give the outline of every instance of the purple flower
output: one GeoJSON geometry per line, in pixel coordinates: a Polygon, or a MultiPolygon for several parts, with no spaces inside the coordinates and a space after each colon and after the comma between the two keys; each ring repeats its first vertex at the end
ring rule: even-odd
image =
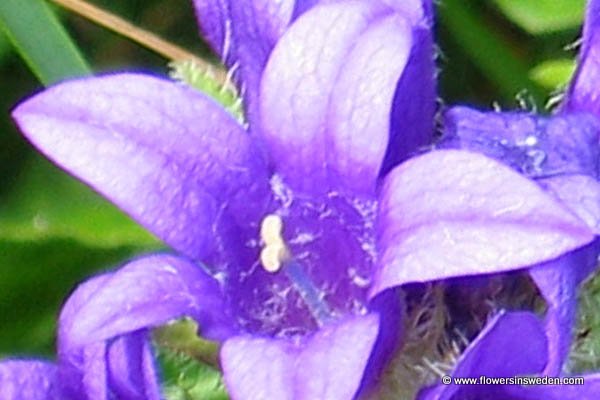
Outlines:
{"type": "MultiPolygon", "coordinates": [[[[179,255],[151,255],[83,284],[69,300],[61,315],[56,368],[39,368],[38,378],[53,382],[58,393],[78,399],[119,397],[124,399],[157,398],[156,377],[146,330],[185,315],[198,320],[202,336],[222,342],[221,361],[229,393],[236,399],[349,399],[370,390],[402,338],[401,326],[402,306],[396,288],[403,284],[514,270],[577,256],[596,239],[594,230],[568,208],[568,204],[503,163],[468,150],[438,150],[398,164],[432,141],[435,94],[430,1],[323,1],[299,16],[315,2],[195,2],[204,34],[235,73],[244,98],[248,126],[246,130],[211,99],[184,86],[145,75],[123,74],[62,83],[26,101],[14,111],[15,120],[31,142],[61,167],[90,184],[173,248],[179,255]]],[[[9,371],[26,366],[37,370],[39,363],[2,365],[9,371]]]]}
{"type": "MultiPolygon", "coordinates": [[[[453,107],[445,111],[443,118],[444,133],[437,147],[468,149],[498,160],[531,179],[553,196],[588,225],[597,237],[600,232],[600,104],[598,97],[599,64],[597,54],[600,44],[597,38],[600,26],[598,1],[591,0],[588,5],[581,53],[576,74],[567,90],[565,98],[558,112],[551,116],[541,116],[526,112],[480,112],[467,107],[453,107]]],[[[529,272],[536,283],[548,306],[545,324],[550,346],[549,357],[545,372],[554,375],[558,374],[569,351],[576,309],[576,291],[579,283],[597,266],[600,243],[597,238],[594,242],[576,252],[565,255],[559,259],[533,266],[529,272]]]]}
{"type": "Polygon", "coordinates": [[[537,400],[541,399],[560,400],[594,399],[600,397],[600,374],[592,374],[579,377],[584,379],[583,383],[573,384],[568,381],[551,385],[533,384],[491,384],[493,378],[522,379],[526,377],[532,378],[549,379],[543,376],[545,366],[549,360],[548,346],[552,339],[547,337],[544,326],[535,314],[528,312],[503,312],[494,317],[462,354],[451,374],[446,376],[452,379],[466,378],[475,380],[470,384],[461,384],[455,380],[433,387],[425,389],[418,395],[418,400],[466,400],[470,399],[511,400],[537,400]]]}

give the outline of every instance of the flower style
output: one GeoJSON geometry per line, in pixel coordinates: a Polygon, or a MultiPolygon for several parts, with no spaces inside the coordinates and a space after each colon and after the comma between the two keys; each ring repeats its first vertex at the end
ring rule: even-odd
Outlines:
{"type": "Polygon", "coordinates": [[[204,35],[235,74],[245,102],[247,127],[243,127],[211,99],[179,84],[144,75],[122,74],[62,83],[26,101],[12,115],[29,140],[55,162],[102,193],[174,249],[179,255],[150,255],[83,284],[65,304],[59,325],[57,365],[12,360],[0,365],[0,382],[16,383],[19,369],[32,371],[24,386],[35,385],[37,399],[51,398],[55,393],[75,399],[101,398],[148,399],[160,398],[147,329],[187,315],[199,322],[202,336],[222,342],[221,361],[228,390],[234,399],[351,399],[369,391],[402,338],[401,326],[402,306],[395,289],[402,284],[514,270],[549,263],[563,276],[563,260],[586,256],[598,233],[568,207],[572,205],[503,163],[472,151],[451,149],[434,151],[398,164],[432,141],[435,106],[435,86],[431,30],[432,8],[430,1],[347,1],[329,2],[299,1],[268,2],[196,1],[196,7],[204,35]]]}

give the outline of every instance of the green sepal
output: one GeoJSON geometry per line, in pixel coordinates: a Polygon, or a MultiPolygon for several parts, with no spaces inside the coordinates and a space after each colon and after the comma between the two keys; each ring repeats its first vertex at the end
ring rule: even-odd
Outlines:
{"type": "Polygon", "coordinates": [[[242,101],[234,85],[229,81],[222,83],[219,82],[211,71],[200,67],[192,61],[177,61],[169,64],[171,68],[170,76],[174,79],[182,82],[196,89],[212,98],[220,104],[242,124],[244,120],[242,101]]]}

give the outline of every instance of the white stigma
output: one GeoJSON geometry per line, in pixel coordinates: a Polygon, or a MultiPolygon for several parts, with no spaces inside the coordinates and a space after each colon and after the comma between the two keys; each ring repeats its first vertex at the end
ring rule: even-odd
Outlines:
{"type": "Polygon", "coordinates": [[[260,255],[260,261],[266,271],[274,273],[280,270],[283,263],[289,259],[289,252],[282,236],[283,228],[283,222],[280,216],[273,214],[269,214],[262,221],[260,231],[260,236],[264,246],[260,255]]]}

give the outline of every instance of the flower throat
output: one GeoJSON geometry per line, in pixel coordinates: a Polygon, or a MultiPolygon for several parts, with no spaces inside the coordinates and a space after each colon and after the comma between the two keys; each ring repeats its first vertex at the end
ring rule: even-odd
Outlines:
{"type": "Polygon", "coordinates": [[[264,269],[271,273],[277,273],[281,271],[285,273],[303,300],[317,324],[321,326],[333,317],[332,311],[329,306],[319,294],[317,287],[308,275],[304,271],[301,265],[292,255],[282,236],[283,232],[283,220],[279,215],[273,214],[269,214],[261,221],[260,234],[261,240],[264,245],[260,254],[260,261],[264,269]]]}

